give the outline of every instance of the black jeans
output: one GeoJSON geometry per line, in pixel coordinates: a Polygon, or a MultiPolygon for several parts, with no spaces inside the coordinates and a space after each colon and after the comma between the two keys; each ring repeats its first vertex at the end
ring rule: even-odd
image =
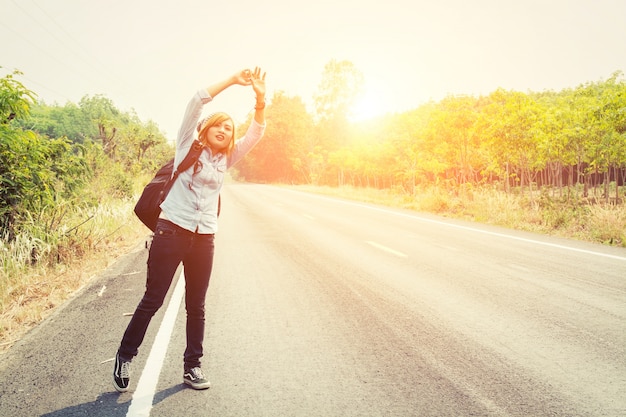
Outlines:
{"type": "Polygon", "coordinates": [[[205,300],[212,268],[214,252],[214,235],[192,233],[164,219],[159,219],[155,231],[149,254],[146,290],[124,334],[118,352],[121,358],[129,361],[137,354],[151,319],[163,303],[179,264],[183,263],[186,283],[185,290],[185,302],[187,314],[186,331],[187,342],[184,358],[185,370],[201,365],[200,359],[203,354],[203,345],[205,326],[205,300]]]}

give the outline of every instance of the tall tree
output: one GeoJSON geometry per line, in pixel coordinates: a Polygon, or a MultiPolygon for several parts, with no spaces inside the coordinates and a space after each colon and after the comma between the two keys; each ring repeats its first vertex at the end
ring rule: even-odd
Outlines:
{"type": "MultiPolygon", "coordinates": [[[[294,183],[309,182],[311,173],[308,164],[308,155],[313,149],[313,121],[311,116],[307,113],[305,104],[299,96],[291,97],[281,92],[276,92],[272,98],[267,111],[268,124],[263,140],[236,166],[240,176],[248,180],[268,182],[281,182],[294,183]]],[[[237,127],[241,131],[245,130],[247,125],[237,127]]]]}
{"type": "Polygon", "coordinates": [[[15,232],[16,223],[20,216],[30,211],[35,211],[46,206],[53,206],[58,197],[69,197],[79,190],[88,171],[79,148],[74,148],[66,138],[49,139],[32,131],[21,129],[19,122],[28,116],[34,95],[10,75],[0,80],[0,117],[4,118],[0,126],[0,238],[12,238],[15,232]]]}
{"type": "Polygon", "coordinates": [[[101,143],[106,154],[110,157],[114,157],[118,144],[116,135],[120,126],[124,123],[123,119],[128,118],[128,116],[120,112],[115,106],[111,100],[101,95],[97,95],[93,97],[84,96],[81,100],[79,106],[84,113],[86,118],[97,126],[97,131],[95,139],[101,143]]]}
{"type": "Polygon", "coordinates": [[[531,186],[539,163],[536,130],[541,111],[537,104],[529,95],[519,92],[498,89],[486,98],[486,103],[481,112],[479,122],[481,131],[487,141],[490,156],[495,163],[490,167],[496,170],[498,176],[504,179],[505,189],[508,190],[512,180],[515,185],[523,186],[531,186]]]}
{"type": "Polygon", "coordinates": [[[364,76],[355,66],[352,62],[331,60],[324,68],[321,81],[314,97],[316,112],[316,118],[319,125],[318,132],[320,144],[330,150],[346,145],[348,141],[348,121],[352,110],[364,87],[364,76]]]}

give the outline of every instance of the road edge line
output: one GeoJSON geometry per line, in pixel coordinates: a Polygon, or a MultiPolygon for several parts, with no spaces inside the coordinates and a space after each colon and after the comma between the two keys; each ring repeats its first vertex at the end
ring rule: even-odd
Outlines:
{"type": "Polygon", "coordinates": [[[183,269],[178,279],[175,288],[152,346],[144,368],[133,396],[126,417],[148,417],[152,407],[157,385],[176,319],[183,298],[185,278],[183,269]]]}

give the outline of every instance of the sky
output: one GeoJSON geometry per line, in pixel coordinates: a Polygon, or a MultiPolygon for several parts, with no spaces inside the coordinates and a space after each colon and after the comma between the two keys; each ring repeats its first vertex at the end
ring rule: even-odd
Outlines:
{"type": "MultiPolygon", "coordinates": [[[[414,109],[431,100],[438,101],[449,95],[485,95],[499,88],[527,92],[574,88],[584,83],[602,81],[617,71],[626,72],[626,0],[321,0],[306,2],[281,0],[175,1],[153,0],[0,0],[0,78],[18,69],[24,74],[16,78],[48,104],[78,103],[83,96],[102,95],[112,100],[119,110],[136,112],[142,121],[153,120],[170,139],[174,139],[189,99],[198,90],[228,77],[240,69],[260,67],[267,73],[268,100],[277,92],[300,97],[313,111],[313,98],[319,87],[325,67],[331,60],[352,62],[365,78],[365,94],[356,111],[359,118],[414,109]]],[[[204,111],[228,111],[238,123],[244,121],[254,107],[254,94],[250,87],[234,86],[219,94],[204,111]]]]}

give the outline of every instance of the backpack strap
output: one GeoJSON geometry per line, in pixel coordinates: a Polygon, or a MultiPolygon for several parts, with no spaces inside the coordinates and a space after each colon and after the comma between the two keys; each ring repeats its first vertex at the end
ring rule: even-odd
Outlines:
{"type": "MultiPolygon", "coordinates": [[[[165,186],[167,190],[165,194],[169,193],[169,189],[177,178],[181,172],[183,172],[190,168],[192,165],[196,163],[205,147],[203,144],[196,139],[193,143],[187,154],[183,160],[173,172],[172,176],[165,186]]],[[[221,195],[218,195],[218,201],[217,216],[219,217],[221,210],[221,195]]]]}
{"type": "Polygon", "coordinates": [[[186,156],[176,168],[173,172],[172,176],[172,180],[175,180],[181,172],[183,172],[190,168],[192,165],[196,163],[205,147],[202,143],[197,140],[194,140],[186,156]]]}

